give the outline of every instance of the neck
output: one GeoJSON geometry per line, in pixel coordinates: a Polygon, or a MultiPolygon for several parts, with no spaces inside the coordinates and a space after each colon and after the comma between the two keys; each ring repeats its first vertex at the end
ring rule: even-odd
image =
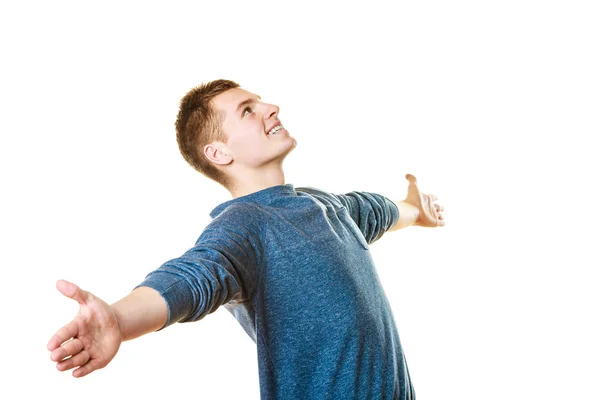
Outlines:
{"type": "Polygon", "coordinates": [[[237,198],[274,186],[285,184],[285,176],[281,164],[277,168],[253,170],[249,171],[246,171],[243,176],[234,178],[234,183],[229,190],[233,198],[237,198]]]}

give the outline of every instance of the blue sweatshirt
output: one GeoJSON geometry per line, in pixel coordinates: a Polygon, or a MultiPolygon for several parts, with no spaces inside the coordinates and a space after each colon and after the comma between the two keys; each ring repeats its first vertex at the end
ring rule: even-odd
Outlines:
{"type": "Polygon", "coordinates": [[[335,400],[414,399],[413,391],[392,313],[375,269],[368,247],[398,222],[398,209],[392,201],[378,194],[359,192],[337,195],[310,188],[296,188],[287,184],[272,187],[222,203],[211,212],[212,219],[193,247],[182,256],[167,262],[146,277],[142,284],[158,291],[168,304],[169,314],[165,327],[176,322],[197,321],[223,305],[230,311],[257,345],[261,399],[335,400]]]}

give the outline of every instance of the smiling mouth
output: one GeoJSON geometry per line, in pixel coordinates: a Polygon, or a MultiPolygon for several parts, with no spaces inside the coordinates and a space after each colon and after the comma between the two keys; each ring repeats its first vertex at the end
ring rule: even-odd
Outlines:
{"type": "Polygon", "coordinates": [[[285,128],[281,125],[278,125],[270,130],[267,134],[268,135],[273,135],[280,131],[281,130],[285,128]]]}

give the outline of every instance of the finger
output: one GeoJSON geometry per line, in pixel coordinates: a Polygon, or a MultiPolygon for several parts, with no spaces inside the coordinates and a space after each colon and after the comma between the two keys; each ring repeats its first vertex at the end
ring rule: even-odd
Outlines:
{"type": "Polygon", "coordinates": [[[88,362],[84,365],[74,370],[72,374],[73,377],[78,378],[85,376],[97,369],[99,369],[94,365],[93,360],[90,362],[88,362]]]}
{"type": "Polygon", "coordinates": [[[69,358],[56,364],[59,371],[66,371],[74,368],[83,366],[90,360],[90,356],[88,352],[84,350],[69,358]]]}
{"type": "Polygon", "coordinates": [[[89,293],[83,290],[76,285],[72,283],[65,280],[59,280],[56,284],[56,288],[65,296],[77,301],[80,304],[85,304],[89,293]]]}
{"type": "Polygon", "coordinates": [[[76,321],[72,321],[60,329],[54,335],[50,340],[47,345],[48,350],[52,351],[60,347],[62,343],[66,342],[68,340],[76,337],[78,333],[78,327],[76,321]]]}
{"type": "Polygon", "coordinates": [[[406,174],[405,178],[409,181],[410,184],[416,184],[417,180],[415,176],[411,174],[406,174]]]}
{"type": "Polygon", "coordinates": [[[436,211],[438,212],[442,212],[444,210],[443,206],[440,205],[436,203],[436,204],[433,205],[436,211]]]}
{"type": "Polygon", "coordinates": [[[82,351],[84,348],[83,342],[79,339],[74,339],[64,343],[58,348],[52,352],[50,357],[52,361],[59,361],[63,360],[68,357],[72,356],[82,351]]]}
{"type": "Polygon", "coordinates": [[[429,194],[428,196],[433,203],[435,201],[439,199],[438,198],[437,196],[433,194],[429,194]]]}
{"type": "Polygon", "coordinates": [[[444,215],[442,213],[438,213],[437,216],[436,225],[439,226],[444,226],[445,224],[444,215]]]}

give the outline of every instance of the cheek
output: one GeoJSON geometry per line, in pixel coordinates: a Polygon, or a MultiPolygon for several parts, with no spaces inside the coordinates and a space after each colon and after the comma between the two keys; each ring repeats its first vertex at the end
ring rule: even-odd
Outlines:
{"type": "Polygon", "coordinates": [[[237,140],[233,141],[229,144],[229,147],[232,151],[235,154],[239,157],[250,159],[260,155],[261,151],[265,148],[265,139],[257,135],[248,135],[243,137],[237,138],[237,140]]]}

